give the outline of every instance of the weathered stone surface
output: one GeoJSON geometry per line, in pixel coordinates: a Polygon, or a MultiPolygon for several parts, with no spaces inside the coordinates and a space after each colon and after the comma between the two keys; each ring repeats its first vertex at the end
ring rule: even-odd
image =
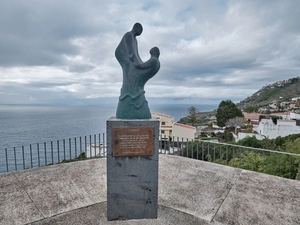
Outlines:
{"type": "Polygon", "coordinates": [[[138,47],[136,37],[142,34],[143,28],[141,24],[137,23],[133,27],[131,31],[127,32],[123,37],[115,52],[115,55],[122,68],[123,72],[123,82],[119,99],[116,116],[119,119],[150,119],[151,115],[150,110],[148,106],[148,102],[146,101],[144,87],[147,81],[155,75],[158,71],[160,67],[159,57],[160,53],[159,49],[155,47],[150,50],[151,57],[148,61],[144,62],[141,59],[138,52],[138,47]]]}
{"type": "Polygon", "coordinates": [[[160,155],[160,161],[161,161],[159,169],[160,173],[159,180],[159,204],[174,208],[174,209],[185,212],[208,221],[212,220],[236,181],[240,177],[241,170],[230,167],[209,163],[197,160],[175,156],[171,156],[165,157],[164,155],[160,155]]]}
{"type": "Polygon", "coordinates": [[[243,171],[240,177],[236,182],[230,193],[225,200],[215,218],[215,224],[221,224],[258,225],[291,225],[300,224],[300,182],[295,180],[286,179],[274,176],[248,171],[243,171]]]}
{"type": "Polygon", "coordinates": [[[50,166],[7,174],[0,174],[0,225],[19,224],[30,224],[39,220],[36,224],[62,224],[66,225],[89,224],[204,224],[225,225],[278,224],[291,225],[300,224],[300,182],[273,176],[232,168],[225,166],[169,155],[159,155],[159,206],[157,219],[151,219],[120,221],[107,221],[106,212],[106,158],[50,166]]]}
{"type": "Polygon", "coordinates": [[[14,174],[21,183],[23,187],[39,210],[47,217],[99,202],[106,201],[106,174],[105,172],[106,164],[105,160],[91,160],[87,161],[82,161],[52,166],[21,171],[14,174]]]}
{"type": "Polygon", "coordinates": [[[44,218],[40,210],[36,207],[34,203],[16,178],[14,173],[10,173],[6,174],[1,174],[0,177],[0,224],[6,225],[11,224],[23,224],[27,223],[44,218]]]}
{"type": "Polygon", "coordinates": [[[185,225],[209,225],[210,223],[201,219],[185,213],[175,210],[171,208],[159,205],[158,208],[158,219],[144,219],[124,221],[107,221],[106,217],[107,211],[107,206],[106,202],[102,202],[104,203],[99,203],[83,208],[72,211],[67,212],[53,217],[40,220],[31,224],[32,225],[47,225],[60,224],[67,225],[88,224],[95,225],[93,224],[106,225],[116,224],[131,225],[163,225],[167,224],[174,225],[172,224],[185,225]]]}
{"type": "MultiPolygon", "coordinates": [[[[112,118],[107,121],[107,208],[107,216],[108,220],[131,219],[157,218],[158,196],[158,147],[159,121],[155,119],[143,120],[123,120],[112,118]],[[114,128],[123,128],[130,129],[137,129],[137,127],[149,127],[154,130],[153,137],[149,137],[152,141],[151,145],[153,149],[153,154],[146,156],[114,156],[113,150],[114,146],[120,143],[114,143],[114,128]]],[[[135,147],[133,142],[133,146],[127,146],[128,148],[135,147]]],[[[130,149],[124,149],[130,153],[130,149]]]]}

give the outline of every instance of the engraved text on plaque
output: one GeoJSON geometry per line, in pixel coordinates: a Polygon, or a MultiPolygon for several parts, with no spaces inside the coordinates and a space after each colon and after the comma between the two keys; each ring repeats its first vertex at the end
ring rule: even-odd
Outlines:
{"type": "Polygon", "coordinates": [[[134,127],[113,127],[113,156],[134,156],[153,155],[154,151],[153,137],[154,133],[154,127],[147,127],[138,126],[134,127]]]}

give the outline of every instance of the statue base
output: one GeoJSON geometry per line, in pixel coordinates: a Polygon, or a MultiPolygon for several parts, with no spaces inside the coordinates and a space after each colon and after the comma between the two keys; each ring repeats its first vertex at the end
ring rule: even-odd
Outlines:
{"type": "Polygon", "coordinates": [[[107,121],[107,216],[108,220],[148,219],[153,219],[157,218],[158,202],[158,159],[159,121],[155,119],[134,119],[128,120],[112,118],[107,121]]]}

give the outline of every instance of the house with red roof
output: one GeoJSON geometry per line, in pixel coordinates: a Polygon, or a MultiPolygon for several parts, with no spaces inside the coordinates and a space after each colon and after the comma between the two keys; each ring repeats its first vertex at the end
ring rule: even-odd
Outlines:
{"type": "Polygon", "coordinates": [[[177,140],[177,138],[180,138],[180,141],[192,140],[195,139],[196,127],[184,124],[182,124],[174,122],[174,117],[164,114],[155,112],[151,112],[152,116],[160,121],[160,135],[161,139],[172,140],[177,140]]]}

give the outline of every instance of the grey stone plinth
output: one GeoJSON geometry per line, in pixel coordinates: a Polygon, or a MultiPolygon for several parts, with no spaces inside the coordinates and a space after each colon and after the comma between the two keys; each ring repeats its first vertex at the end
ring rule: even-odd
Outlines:
{"type": "Polygon", "coordinates": [[[159,121],[155,119],[131,120],[117,119],[113,117],[107,121],[107,216],[108,220],[121,220],[134,219],[157,218],[158,200],[158,151],[159,129],[159,121]],[[118,143],[113,143],[114,137],[114,130],[125,127],[141,127],[145,128],[148,127],[153,128],[153,137],[148,137],[154,141],[150,146],[153,146],[153,154],[143,156],[139,155],[135,156],[114,156],[113,149],[118,143]]]}

